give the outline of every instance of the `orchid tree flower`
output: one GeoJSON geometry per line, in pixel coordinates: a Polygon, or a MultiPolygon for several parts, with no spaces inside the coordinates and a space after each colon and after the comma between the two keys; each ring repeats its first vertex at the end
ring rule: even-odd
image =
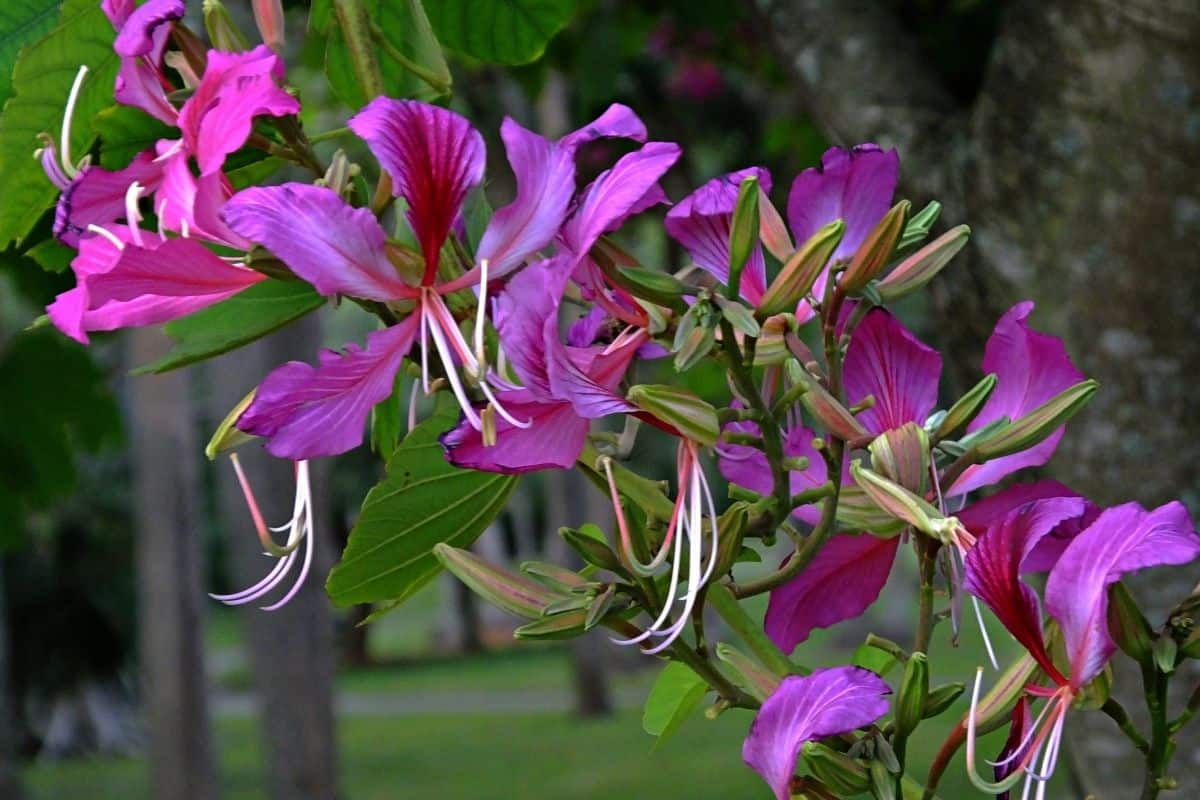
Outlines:
{"type": "Polygon", "coordinates": [[[406,216],[419,246],[420,274],[410,277],[398,270],[386,233],[370,210],[353,208],[330,189],[294,183],[242,191],[224,208],[223,217],[237,233],[268,248],[323,295],[342,295],[385,304],[403,318],[397,324],[369,335],[366,348],[348,346],[344,353],[324,352],[317,367],[290,361],[267,376],[237,427],[268,439],[267,450],[276,456],[297,459],[339,454],[360,444],[369,409],[390,395],[402,360],[419,341],[423,385],[430,387],[430,341],[468,426],[482,434],[493,413],[513,428],[527,428],[533,420],[510,410],[496,391],[513,387],[487,364],[483,341],[490,283],[519,269],[553,241],[568,212],[575,188],[574,157],[579,144],[601,137],[645,138],[645,128],[629,109],[617,105],[589,125],[553,143],[506,118],[500,131],[517,180],[516,199],[493,215],[474,254],[475,267],[447,281],[439,278],[442,249],[460,218],[466,195],[482,181],[485,157],[482,137],[461,115],[422,102],[377,98],[350,120],[350,125],[367,143],[393,181],[394,192],[406,202],[406,216]],[[474,344],[467,342],[443,297],[477,284],[478,300],[474,344]],[[482,414],[475,409],[459,369],[481,390],[489,405],[482,414]]]}
{"type": "Polygon", "coordinates": [[[1037,562],[1038,547],[1061,522],[1083,516],[1087,509],[1080,498],[1053,498],[1028,502],[987,529],[967,556],[965,588],[983,600],[1040,667],[1051,686],[1031,685],[1024,690],[1030,703],[1042,702],[1042,710],[1023,729],[1023,737],[997,765],[1009,774],[998,782],[987,781],[976,773],[975,755],[980,676],[976,679],[968,721],[967,754],[971,780],[983,790],[993,793],[1005,792],[1024,777],[1026,798],[1035,784],[1037,799],[1041,800],[1057,763],[1066,714],[1085,687],[1098,676],[1116,650],[1107,623],[1108,587],[1125,575],[1148,567],[1191,563],[1200,553],[1200,539],[1184,505],[1176,501],[1149,511],[1132,502],[1106,509],[1068,542],[1049,570],[1044,592],[1045,609],[1061,630],[1066,652],[1065,665],[1054,662],[1044,639],[1041,606],[1033,589],[1024,583],[1021,576],[1045,565],[1037,562]]]}
{"type": "Polygon", "coordinates": [[[789,800],[792,796],[790,789],[798,758],[804,743],[851,732],[871,724],[888,712],[890,688],[879,676],[865,669],[847,666],[815,670],[808,676],[787,676],[764,702],[753,723],[743,746],[743,760],[763,777],[779,800],[789,800]]]}

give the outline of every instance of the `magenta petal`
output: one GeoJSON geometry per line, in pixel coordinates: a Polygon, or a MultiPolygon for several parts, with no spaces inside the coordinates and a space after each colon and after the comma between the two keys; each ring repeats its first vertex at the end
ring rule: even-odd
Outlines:
{"type": "MultiPolygon", "coordinates": [[[[982,366],[984,373],[995,373],[998,379],[995,390],[967,430],[974,431],[1003,417],[1014,420],[1028,413],[1060,392],[1083,380],[1084,376],[1073,364],[1061,340],[1056,337],[1030,329],[1026,322],[1034,307],[1033,301],[1024,301],[1015,305],[1000,319],[987,343],[982,366]]],[[[948,494],[960,494],[991,484],[1020,469],[1045,464],[1052,456],[1065,431],[1065,427],[1028,450],[971,467],[956,482],[948,494]]]]}
{"type": "Polygon", "coordinates": [[[553,397],[547,372],[547,338],[544,333],[548,323],[556,325],[559,303],[569,274],[570,260],[561,256],[530,265],[513,277],[495,301],[493,317],[501,342],[514,370],[526,387],[541,399],[549,399],[553,397]]]}
{"type": "MultiPolygon", "coordinates": [[[[1078,498],[1082,496],[1060,483],[1052,480],[1042,480],[1032,483],[1014,484],[991,496],[971,503],[955,515],[969,532],[977,537],[983,535],[989,527],[999,523],[1012,511],[1031,501],[1057,497],[1078,498]]],[[[1085,499],[1082,516],[1064,520],[1046,535],[1041,540],[1025,558],[1021,566],[1022,573],[1046,572],[1051,568],[1072,538],[1093,521],[1098,511],[1085,499]]]]}
{"type": "Polygon", "coordinates": [[[193,175],[189,165],[189,154],[179,141],[162,140],[157,143],[158,161],[162,169],[162,180],[154,198],[155,209],[164,229],[242,250],[249,250],[254,244],[237,234],[222,220],[220,214],[225,204],[232,196],[232,189],[225,174],[218,172],[198,178],[193,175]]]}
{"type": "Polygon", "coordinates": [[[646,208],[647,196],[657,198],[657,182],[678,159],[682,151],[677,144],[665,142],[649,142],[638,150],[624,156],[610,169],[600,174],[583,193],[576,211],[563,228],[562,237],[567,248],[578,257],[585,255],[600,236],[618,228],[630,215],[646,208]]]}
{"type": "Polygon", "coordinates": [[[298,275],[324,295],[344,294],[354,297],[383,301],[415,296],[415,289],[404,282],[386,256],[386,235],[370,209],[353,208],[331,189],[296,183],[250,188],[237,193],[224,207],[221,215],[236,233],[264,246],[281,259],[298,275]]]}
{"type": "MultiPolygon", "coordinates": [[[[142,235],[147,247],[127,245],[111,269],[83,277],[91,308],[99,309],[111,302],[130,302],[149,296],[164,298],[188,298],[193,305],[191,310],[197,310],[229,297],[266,278],[261,273],[223,261],[202,244],[192,239],[169,239],[161,242],[147,234],[142,235]]],[[[160,319],[144,320],[140,324],[165,321],[174,317],[167,316],[160,319]]]]}
{"type": "Polygon", "coordinates": [[[1128,573],[1152,566],[1187,564],[1200,555],[1200,540],[1186,508],[1180,502],[1171,502],[1150,512],[1131,502],[1105,510],[1090,526],[1071,541],[1048,576],[1045,592],[1047,610],[1060,624],[1066,644],[1073,686],[1082,687],[1099,673],[1116,648],[1107,629],[1107,587],[1128,573]]]}
{"type": "Polygon", "coordinates": [[[514,427],[501,418],[497,419],[497,439],[493,446],[484,446],[480,433],[463,420],[441,438],[448,461],[458,467],[511,474],[550,468],[569,468],[576,462],[585,442],[590,422],[576,414],[570,403],[558,401],[539,401],[528,390],[520,389],[498,393],[498,399],[514,417],[532,422],[528,428],[514,427]]]}
{"type": "Polygon", "coordinates": [[[936,404],[942,358],[936,351],[921,342],[888,312],[878,309],[870,312],[854,334],[844,365],[844,382],[847,399],[851,405],[860,402],[868,395],[874,395],[875,405],[857,416],[871,433],[879,434],[911,422],[922,425],[936,404]]]}
{"type": "Polygon", "coordinates": [[[255,117],[262,115],[279,117],[299,113],[301,104],[278,85],[284,75],[283,61],[265,44],[246,52],[232,53],[210,50],[205,71],[193,94],[180,109],[178,123],[188,148],[195,156],[202,176],[220,170],[226,156],[241,147],[250,135],[255,117]]]}
{"type": "Polygon", "coordinates": [[[855,252],[870,231],[888,211],[898,179],[899,157],[895,150],[883,151],[875,144],[862,144],[848,150],[834,147],[824,153],[819,167],[807,169],[797,176],[790,190],[787,209],[788,218],[795,242],[799,245],[806,241],[822,226],[837,219],[843,220],[846,227],[843,237],[831,260],[846,258],[855,252]]]}
{"type": "Polygon", "coordinates": [[[186,12],[184,0],[149,0],[131,11],[129,7],[119,8],[114,4],[106,9],[109,18],[119,30],[113,45],[114,52],[123,57],[151,56],[153,61],[160,57],[163,43],[158,40],[163,37],[160,32],[169,23],[183,18],[186,12]]]}
{"type": "Polygon", "coordinates": [[[269,374],[260,385],[253,401],[237,422],[237,427],[245,432],[269,438],[265,449],[275,457],[299,460],[335,455],[351,450],[361,443],[365,424],[372,408],[390,395],[403,358],[411,348],[417,332],[418,316],[412,314],[398,325],[368,334],[366,349],[350,344],[342,354],[328,349],[320,353],[318,367],[295,361],[286,363],[269,374]]]}
{"type": "Polygon", "coordinates": [[[829,540],[806,569],[795,578],[771,592],[764,624],[767,635],[784,653],[790,653],[817,628],[825,628],[860,615],[877,599],[887,581],[898,548],[899,538],[882,539],[866,534],[838,534],[829,540]]]}
{"type": "Polygon", "coordinates": [[[566,215],[575,185],[575,168],[573,156],[570,150],[527,130],[507,117],[501,127],[501,135],[517,181],[516,197],[511,203],[495,212],[482,236],[476,255],[476,261],[489,260],[489,276],[497,277],[520,265],[526,257],[540,250],[552,241],[566,215]]]}
{"type": "Polygon", "coordinates": [[[616,413],[632,413],[638,409],[616,392],[616,388],[638,350],[637,344],[627,345],[611,353],[603,354],[600,347],[590,348],[568,348],[559,341],[557,319],[548,319],[543,330],[548,358],[546,368],[552,394],[556,397],[568,400],[581,417],[592,419],[616,413]]]}
{"type": "Polygon", "coordinates": [[[888,712],[886,696],[891,693],[888,685],[874,673],[855,667],[836,667],[816,670],[806,677],[793,676],[785,677],[774,693],[766,699],[753,722],[743,747],[743,760],[764,778],[779,800],[790,800],[789,786],[801,748],[806,742],[845,733],[870,724],[888,712]]]}
{"type": "Polygon", "coordinates": [[[587,125],[559,139],[559,144],[572,150],[583,144],[602,138],[627,138],[640,143],[647,140],[647,130],[644,124],[632,109],[622,104],[612,104],[604,113],[587,125]]]}
{"type": "Polygon", "coordinates": [[[395,195],[405,198],[408,205],[407,218],[421,247],[426,264],[426,282],[431,282],[436,271],[440,250],[459,214],[467,192],[482,181],[485,165],[485,146],[482,138],[466,119],[457,113],[421,102],[377,97],[349,121],[350,128],[366,142],[382,166],[393,177],[395,195]]]}
{"type": "MultiPolygon", "coordinates": [[[[728,281],[729,272],[731,224],[741,182],[749,177],[757,177],[763,191],[770,192],[772,184],[769,172],[762,167],[751,167],[711,179],[679,202],[666,214],[665,225],[667,232],[687,250],[696,264],[724,283],[728,281]]],[[[751,304],[757,304],[765,291],[765,267],[761,247],[756,247],[744,270],[741,285],[742,294],[751,304]]]]}
{"type": "Polygon", "coordinates": [[[61,194],[56,208],[53,234],[71,247],[78,247],[81,237],[88,235],[88,225],[106,226],[125,217],[127,191],[132,183],[137,182],[147,191],[155,191],[162,178],[162,167],[155,162],[154,152],[146,151],[138,154],[128,166],[116,171],[108,170],[98,166],[88,166],[81,171],[61,194]]]}

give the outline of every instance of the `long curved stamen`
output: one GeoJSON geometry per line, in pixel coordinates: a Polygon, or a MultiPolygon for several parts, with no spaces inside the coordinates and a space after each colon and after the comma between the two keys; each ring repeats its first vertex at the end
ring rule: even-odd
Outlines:
{"type": "MultiPolygon", "coordinates": [[[[605,456],[602,461],[606,475],[620,535],[620,549],[626,566],[643,577],[650,577],[664,561],[673,543],[677,528],[677,523],[682,512],[683,498],[682,489],[676,500],[663,542],[658,553],[648,562],[642,563],[634,553],[628,525],[619,497],[619,493],[612,470],[612,460],[605,456]]],[[[681,488],[683,484],[683,475],[679,473],[678,478],[681,488]]]]}
{"type": "Polygon", "coordinates": [[[119,250],[123,250],[126,244],[111,231],[96,224],[90,224],[86,227],[88,231],[101,236],[109,241],[115,247],[119,250]]]}
{"type": "MultiPolygon", "coordinates": [[[[481,259],[480,264],[481,274],[479,292],[477,300],[477,311],[474,334],[475,342],[475,355],[477,364],[481,371],[486,371],[483,365],[486,363],[485,340],[486,305],[487,297],[489,259],[481,259]]],[[[478,378],[482,384],[485,379],[484,374],[479,374],[478,378]]]]}
{"type": "Polygon", "coordinates": [[[407,413],[407,432],[411,432],[416,426],[416,422],[418,395],[420,385],[419,381],[414,380],[410,392],[407,413]]]}
{"type": "Polygon", "coordinates": [[[157,224],[157,229],[159,237],[164,240],[166,239],[166,235],[164,227],[164,223],[165,211],[168,204],[167,198],[162,198],[156,210],[157,224]]]}
{"type": "Polygon", "coordinates": [[[529,428],[532,424],[532,419],[519,420],[506,410],[494,394],[487,381],[480,381],[479,387],[491,405],[495,408],[497,413],[512,425],[516,427],[524,429],[529,428]]]}
{"type": "Polygon", "coordinates": [[[678,637],[690,620],[695,603],[705,579],[699,575],[701,569],[703,524],[702,509],[702,489],[694,478],[694,472],[689,487],[689,513],[687,519],[686,532],[689,545],[688,580],[687,589],[684,599],[684,607],[676,621],[669,629],[655,634],[663,637],[663,642],[645,651],[649,655],[656,654],[669,647],[678,637]]]}
{"type": "Polygon", "coordinates": [[[978,666],[972,693],[972,698],[967,720],[966,755],[968,777],[972,784],[984,792],[996,795],[1007,791],[1024,779],[1023,768],[1027,762],[1023,759],[1021,768],[1015,770],[1002,781],[988,781],[978,774],[976,767],[977,729],[976,719],[978,712],[980,691],[983,673],[983,668],[978,666]]]}
{"type": "Polygon", "coordinates": [[[446,340],[443,330],[437,319],[429,319],[429,331],[443,365],[446,377],[465,417],[475,430],[482,430],[483,426],[480,418],[473,407],[466,393],[458,374],[449,345],[446,340]]]}
{"type": "Polygon", "coordinates": [[[70,138],[73,116],[84,80],[88,72],[88,66],[82,65],[78,70],[69,94],[63,117],[60,140],[61,144],[61,158],[62,170],[70,179],[78,176],[78,168],[71,162],[70,149],[70,138]]]}
{"type": "Polygon", "coordinates": [[[144,247],[144,243],[139,225],[142,220],[142,216],[138,207],[143,187],[135,180],[129,186],[125,194],[126,222],[132,241],[139,247],[144,247]]]}

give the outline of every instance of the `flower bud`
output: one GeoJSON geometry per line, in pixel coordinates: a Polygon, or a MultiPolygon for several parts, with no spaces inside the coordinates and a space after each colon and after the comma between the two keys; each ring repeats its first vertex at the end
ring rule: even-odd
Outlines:
{"type": "Polygon", "coordinates": [[[871,499],[879,507],[892,516],[928,535],[941,538],[945,521],[940,512],[925,500],[898,484],[869,469],[863,468],[857,458],[852,464],[850,469],[853,480],[871,499]]]}
{"type": "Polygon", "coordinates": [[[759,242],[759,214],[758,203],[760,191],[757,177],[752,175],[743,179],[739,187],[738,197],[732,216],[729,243],[729,276],[727,285],[729,298],[739,297],[741,275],[743,270],[759,242]]]}
{"type": "Polygon", "coordinates": [[[909,219],[897,245],[897,251],[904,251],[922,241],[929,233],[933,225],[940,215],[942,207],[938,201],[930,201],[923,209],[909,219]]]}
{"type": "Polygon", "coordinates": [[[896,735],[907,736],[912,733],[923,718],[929,692],[929,673],[927,654],[918,651],[911,654],[906,663],[897,698],[895,714],[896,735]]]}
{"type": "Polygon", "coordinates": [[[1107,614],[1108,627],[1114,641],[1123,652],[1139,664],[1144,664],[1151,654],[1154,643],[1150,625],[1138,607],[1134,599],[1122,582],[1118,581],[1109,586],[1109,602],[1107,614]]]}
{"type": "Polygon", "coordinates": [[[764,317],[787,311],[794,311],[798,303],[810,290],[844,235],[846,225],[840,220],[835,220],[818,229],[816,233],[786,260],[778,275],[768,288],[759,304],[758,315],[764,317]]]}
{"type": "Polygon", "coordinates": [[[796,381],[804,385],[806,390],[800,399],[804,406],[823,427],[835,436],[847,442],[856,441],[869,436],[868,432],[859,421],[810,374],[802,369],[795,372],[796,381]]]}
{"type": "Polygon", "coordinates": [[[802,751],[805,763],[812,774],[842,796],[855,796],[869,792],[871,784],[871,778],[866,767],[857,760],[815,741],[805,743],[802,751]]]}
{"type": "Polygon", "coordinates": [[[729,322],[734,329],[752,337],[758,337],[761,332],[761,328],[748,308],[740,302],[715,295],[714,300],[720,309],[724,319],[729,322]]]}
{"type": "Polygon", "coordinates": [[[228,11],[220,0],[203,0],[202,9],[205,28],[215,49],[223,51],[234,52],[244,51],[248,49],[248,42],[237,26],[228,11]]]}
{"type": "Polygon", "coordinates": [[[540,619],[545,609],[552,603],[565,599],[563,595],[525,577],[493,565],[466,550],[456,548],[444,543],[439,543],[433,547],[433,553],[442,565],[474,592],[493,605],[511,614],[533,620],[540,619]]]}
{"type": "Polygon", "coordinates": [[[968,424],[975,417],[995,388],[997,381],[997,376],[993,373],[987,375],[952,405],[939,422],[934,433],[934,438],[939,441],[953,435],[968,424]]]}
{"type": "Polygon", "coordinates": [[[841,487],[837,512],[837,521],[840,529],[864,531],[882,538],[894,536],[904,529],[904,523],[884,511],[858,486],[851,484],[841,487]]]}
{"type": "Polygon", "coordinates": [[[559,533],[584,561],[594,566],[612,571],[618,571],[622,570],[619,559],[609,546],[605,538],[596,525],[588,523],[576,529],[566,527],[560,528],[559,533]]]}
{"type": "Polygon", "coordinates": [[[781,679],[746,654],[726,643],[722,642],[716,645],[716,656],[728,666],[733,674],[734,683],[761,702],[775,692],[781,679]]]}
{"type": "Polygon", "coordinates": [[[1087,403],[1096,392],[1098,385],[1094,379],[1088,379],[1072,386],[975,445],[977,453],[983,461],[1008,455],[1028,449],[1046,439],[1065,423],[1087,403]]]}
{"type": "Polygon", "coordinates": [[[868,446],[872,467],[884,476],[917,493],[924,493],[930,473],[930,459],[928,435],[924,429],[912,421],[899,428],[889,430],[879,436],[868,446]]]}
{"type": "Polygon", "coordinates": [[[905,259],[894,269],[879,281],[877,289],[883,302],[891,302],[917,291],[936,276],[967,242],[970,234],[970,228],[964,224],[952,229],[905,259]]]}
{"type": "Polygon", "coordinates": [[[628,391],[627,400],[656,419],[674,429],[682,436],[703,446],[713,446],[721,433],[715,408],[687,390],[667,385],[636,385],[628,391]]]}
{"type": "Polygon", "coordinates": [[[793,314],[785,312],[768,317],[762,322],[754,353],[754,366],[765,366],[778,364],[787,360],[790,353],[785,340],[787,333],[796,333],[797,327],[796,319],[793,314]]]}
{"type": "Polygon", "coordinates": [[[1169,674],[1174,671],[1178,653],[1178,645],[1174,638],[1167,636],[1161,636],[1154,641],[1152,652],[1157,669],[1164,674],[1169,674]]]}
{"type": "Polygon", "coordinates": [[[617,267],[612,274],[616,282],[634,296],[670,308],[684,309],[683,296],[688,292],[684,284],[669,274],[637,267],[617,267]]]}
{"type": "Polygon", "coordinates": [[[601,622],[611,609],[616,595],[616,584],[610,584],[599,594],[593,599],[587,608],[587,612],[584,623],[584,631],[591,629],[601,622]]]}
{"type": "Polygon", "coordinates": [[[938,716],[950,708],[965,691],[965,684],[961,682],[955,682],[937,687],[929,691],[922,714],[923,718],[930,718],[938,716]]]}
{"type": "Polygon", "coordinates": [[[572,638],[584,632],[589,617],[587,608],[579,608],[548,616],[526,624],[514,630],[514,637],[523,640],[558,640],[572,638]]]}
{"type": "Polygon", "coordinates": [[[904,227],[911,205],[908,200],[902,200],[894,206],[875,226],[855,253],[840,280],[839,285],[847,294],[854,294],[862,290],[869,282],[875,278],[891,258],[904,227]]]}
{"type": "Polygon", "coordinates": [[[871,796],[877,800],[896,800],[895,783],[895,777],[885,764],[880,759],[875,759],[869,762],[869,774],[871,782],[871,796]]]}
{"type": "Polygon", "coordinates": [[[255,22],[263,42],[277,53],[282,53],[284,44],[284,35],[285,19],[281,0],[253,0],[252,6],[255,22]]]}
{"type": "Polygon", "coordinates": [[[795,249],[787,227],[782,217],[760,185],[758,199],[759,221],[759,237],[768,251],[781,262],[787,261],[788,257],[795,249]]]}
{"type": "Polygon", "coordinates": [[[253,401],[257,391],[256,387],[233,407],[218,426],[205,449],[205,455],[210,461],[215,460],[218,455],[253,440],[257,437],[242,431],[236,427],[236,422],[253,401]]]}
{"type": "Polygon", "coordinates": [[[744,502],[735,502],[718,518],[718,548],[713,575],[719,577],[728,573],[736,562],[741,553],[748,516],[748,505],[744,502]]]}
{"type": "Polygon", "coordinates": [[[557,592],[568,593],[586,588],[595,585],[574,571],[558,565],[547,562],[535,561],[526,561],[519,565],[520,572],[530,576],[540,583],[557,592]]]}

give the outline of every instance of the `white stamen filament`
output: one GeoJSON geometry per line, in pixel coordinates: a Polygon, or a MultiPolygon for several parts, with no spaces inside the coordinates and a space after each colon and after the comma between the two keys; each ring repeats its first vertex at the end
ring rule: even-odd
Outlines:
{"type": "Polygon", "coordinates": [[[142,216],[138,208],[138,203],[143,187],[135,180],[129,186],[125,194],[126,221],[132,241],[139,247],[144,247],[144,243],[139,225],[142,220],[142,216]]]}
{"type": "Polygon", "coordinates": [[[109,241],[115,247],[119,250],[124,250],[125,243],[111,231],[96,224],[89,224],[86,230],[101,236],[109,241]]]}
{"type": "Polygon", "coordinates": [[[410,392],[407,413],[407,432],[411,432],[416,426],[416,421],[417,405],[420,382],[414,380],[410,392]]]}
{"type": "MultiPolygon", "coordinates": [[[[430,320],[429,330],[442,363],[446,377],[465,417],[475,430],[482,430],[482,422],[472,405],[459,377],[450,349],[438,320],[435,318],[430,320]]],[[[429,315],[423,313],[423,319],[429,315]]]]}
{"type": "Polygon", "coordinates": [[[70,152],[70,138],[73,116],[84,80],[88,72],[88,67],[82,64],[77,73],[70,91],[63,117],[60,140],[61,144],[60,152],[63,171],[69,178],[77,177],[78,169],[71,161],[70,152]]]}
{"type": "Polygon", "coordinates": [[[166,240],[166,236],[164,228],[164,216],[168,201],[165,197],[160,202],[156,211],[157,221],[157,229],[160,239],[166,240]]]}
{"type": "MultiPolygon", "coordinates": [[[[486,309],[489,259],[481,259],[480,264],[481,275],[474,334],[475,342],[475,354],[477,370],[486,371],[485,335],[486,309]]],[[[485,375],[478,371],[477,377],[481,384],[485,381],[485,375]]]]}

